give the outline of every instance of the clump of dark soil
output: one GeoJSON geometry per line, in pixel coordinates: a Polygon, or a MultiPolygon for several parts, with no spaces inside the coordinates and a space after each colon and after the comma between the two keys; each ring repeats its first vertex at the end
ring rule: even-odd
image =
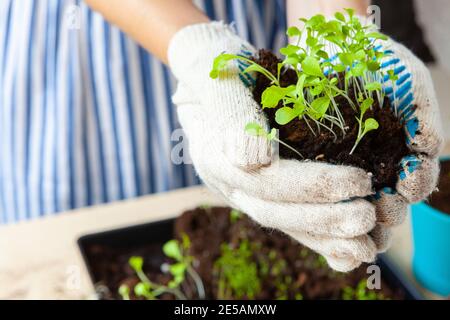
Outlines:
{"type": "MultiPolygon", "coordinates": [[[[400,160],[405,156],[411,153],[406,144],[406,138],[403,126],[391,110],[389,99],[386,97],[381,108],[377,101],[372,108],[366,113],[365,118],[371,117],[377,120],[380,125],[378,129],[370,132],[363,138],[352,155],[349,154],[357,138],[358,132],[358,124],[355,118],[360,115],[352,108],[346,99],[339,97],[336,101],[340,107],[347,127],[345,137],[337,128],[338,138],[336,142],[332,133],[323,128],[315,135],[309,128],[303,120],[297,119],[282,127],[275,122],[275,109],[265,108],[264,112],[269,120],[270,127],[279,129],[279,138],[294,148],[303,155],[305,159],[324,161],[329,163],[356,166],[372,173],[374,178],[373,183],[376,190],[386,187],[395,188],[400,167],[400,160]]],[[[255,61],[274,74],[277,74],[277,65],[280,61],[274,54],[266,50],[260,50],[255,61]]],[[[258,74],[253,94],[256,101],[260,104],[262,92],[270,85],[270,81],[263,75],[258,74]]],[[[297,83],[297,76],[294,71],[289,69],[283,72],[280,81],[282,87],[297,83]]],[[[280,145],[280,158],[303,160],[300,156],[288,148],[280,145]]],[[[356,103],[353,88],[349,88],[348,95],[356,103]]]]}
{"type": "MultiPolygon", "coordinates": [[[[362,266],[355,271],[345,274],[332,271],[326,264],[322,257],[277,231],[262,229],[243,214],[236,220],[231,219],[230,208],[223,207],[196,208],[186,212],[175,221],[173,237],[180,239],[183,234],[189,235],[191,243],[190,254],[196,261],[192,264],[204,282],[207,299],[217,299],[218,291],[218,277],[214,270],[214,264],[221,254],[221,245],[226,242],[236,249],[242,241],[248,241],[252,246],[252,260],[258,265],[261,282],[261,290],[252,298],[259,299],[278,299],[280,290],[280,278],[285,285],[283,299],[298,299],[300,294],[303,299],[342,299],[345,288],[356,288],[359,282],[367,280],[366,266],[362,266]],[[262,276],[262,261],[266,262],[269,272],[262,276]],[[278,267],[278,273],[271,272],[278,267]]],[[[132,256],[142,256],[144,260],[144,271],[149,278],[156,283],[167,284],[171,277],[161,271],[160,265],[169,261],[161,251],[162,244],[146,244],[140,247],[119,250],[103,245],[95,245],[87,249],[87,255],[92,262],[91,269],[96,278],[100,280],[102,287],[97,287],[102,299],[121,299],[117,291],[121,284],[126,284],[131,288],[140,281],[128,264],[128,259],[132,256]]],[[[404,299],[404,292],[400,289],[391,287],[382,279],[381,290],[375,290],[379,297],[386,299],[404,299]]],[[[192,285],[182,287],[189,299],[197,298],[192,285]]],[[[173,299],[172,295],[162,295],[160,299],[173,299]]],[[[137,299],[132,293],[131,298],[137,299]]]]}
{"type": "Polygon", "coordinates": [[[438,190],[432,193],[428,201],[431,206],[445,213],[450,214],[450,160],[446,161],[441,161],[441,168],[439,180],[438,185],[438,190]]]}
{"type": "MultiPolygon", "coordinates": [[[[103,244],[93,244],[88,246],[86,252],[88,258],[91,262],[90,267],[95,279],[99,279],[95,284],[96,292],[101,300],[113,300],[122,299],[118,292],[120,285],[125,284],[132,289],[140,281],[129,264],[130,257],[135,256],[143,257],[144,261],[144,271],[150,280],[156,283],[166,284],[172,279],[170,275],[161,272],[161,265],[170,261],[163,253],[162,248],[164,242],[160,243],[151,243],[130,248],[120,248],[103,244]]],[[[167,295],[160,298],[172,299],[172,296],[167,295]]],[[[133,292],[131,292],[131,298],[136,299],[133,292]]]]}

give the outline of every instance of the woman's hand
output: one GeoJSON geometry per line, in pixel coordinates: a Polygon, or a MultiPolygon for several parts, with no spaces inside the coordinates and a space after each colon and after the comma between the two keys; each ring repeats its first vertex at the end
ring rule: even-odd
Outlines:
{"type": "Polygon", "coordinates": [[[237,62],[216,80],[211,79],[209,75],[215,57],[223,52],[252,55],[255,49],[232,32],[228,26],[220,23],[209,23],[186,27],[175,35],[169,46],[169,64],[179,82],[177,91],[173,99],[176,104],[180,121],[189,140],[190,154],[199,175],[210,188],[223,196],[233,206],[245,212],[264,227],[279,229],[323,255],[332,267],[341,271],[347,271],[356,267],[362,262],[372,262],[384,239],[378,234],[374,237],[368,234],[376,225],[376,206],[363,198],[372,194],[371,175],[358,168],[308,161],[286,160],[274,160],[270,143],[263,138],[248,135],[244,130],[246,123],[253,122],[267,128],[267,122],[247,85],[252,82],[251,76],[243,78],[237,62]]]}

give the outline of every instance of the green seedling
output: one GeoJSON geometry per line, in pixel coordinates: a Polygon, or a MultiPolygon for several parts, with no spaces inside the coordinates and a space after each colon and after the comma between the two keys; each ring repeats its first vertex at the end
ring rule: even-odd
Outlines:
{"type": "Polygon", "coordinates": [[[368,289],[367,286],[366,279],[362,279],[357,285],[356,288],[355,288],[348,286],[343,289],[342,295],[342,299],[345,300],[386,300],[386,299],[382,293],[379,293],[373,290],[368,289]]]}
{"type": "MultiPolygon", "coordinates": [[[[329,130],[334,136],[336,142],[338,135],[345,136],[346,132],[346,124],[336,97],[343,97],[354,110],[361,114],[365,113],[363,103],[353,101],[349,95],[349,88],[353,88],[355,97],[363,96],[365,100],[377,98],[381,107],[385,97],[380,82],[384,74],[380,69],[380,61],[386,54],[376,49],[375,42],[387,40],[387,37],[377,32],[372,31],[371,26],[363,26],[354,15],[354,11],[350,9],[345,9],[345,13],[337,12],[334,19],[328,20],[322,15],[316,15],[308,19],[300,19],[303,23],[303,28],[291,27],[286,32],[289,37],[298,37],[297,44],[290,44],[280,50],[285,59],[278,64],[277,75],[272,73],[252,60],[243,56],[224,53],[215,58],[210,76],[215,79],[220,77],[221,73],[227,68],[229,62],[236,59],[243,61],[249,65],[243,72],[258,72],[270,80],[270,85],[263,92],[261,98],[261,104],[263,108],[276,108],[275,120],[280,126],[285,125],[297,118],[304,121],[311,131],[315,134],[323,130],[329,130]],[[285,87],[280,86],[280,75],[287,67],[296,71],[298,80],[296,84],[285,87]],[[323,50],[326,45],[332,48],[333,57],[323,50]],[[300,46],[301,39],[305,40],[306,46],[300,46]]],[[[366,133],[379,127],[373,119],[368,119],[364,121],[359,117],[359,135],[350,153],[352,153],[366,133]]],[[[263,132],[252,123],[246,130],[271,139],[276,135],[271,132],[263,132]]]]}
{"type": "Polygon", "coordinates": [[[127,285],[123,284],[118,289],[119,294],[122,298],[124,300],[130,300],[130,289],[127,285]]]}
{"type": "Polygon", "coordinates": [[[304,298],[302,294],[300,293],[296,293],[295,296],[295,300],[303,300],[304,298]]]}
{"type": "Polygon", "coordinates": [[[361,103],[360,108],[360,117],[358,118],[357,119],[359,126],[358,134],[357,139],[351,151],[350,150],[350,154],[352,154],[363,137],[370,131],[378,129],[379,125],[377,121],[373,118],[369,118],[364,120],[364,116],[366,112],[372,105],[374,101],[372,98],[367,98],[361,103]]]}
{"type": "Polygon", "coordinates": [[[134,288],[134,294],[138,297],[142,297],[146,299],[151,300],[156,299],[160,295],[164,293],[172,294],[178,299],[182,300],[186,300],[185,295],[177,288],[173,288],[163,285],[157,284],[153,282],[148,278],[143,270],[143,266],[144,262],[142,257],[136,256],[132,256],[129,260],[129,264],[133,270],[134,270],[140,281],[134,288]]]}
{"type": "Polygon", "coordinates": [[[242,212],[240,212],[240,211],[236,209],[232,209],[230,213],[230,222],[233,223],[234,223],[239,220],[242,216],[242,212]]]}
{"type": "Polygon", "coordinates": [[[242,72],[244,73],[255,72],[259,72],[263,74],[268,78],[274,83],[279,84],[277,79],[272,75],[272,73],[263,67],[257,64],[252,60],[248,58],[241,55],[237,55],[225,53],[222,54],[215,58],[213,63],[213,67],[210,73],[210,77],[214,79],[218,78],[221,72],[225,70],[227,65],[229,61],[236,60],[236,59],[241,60],[249,64],[249,66],[242,72]]]}
{"type": "Polygon", "coordinates": [[[307,248],[303,247],[302,247],[299,253],[299,256],[303,259],[304,259],[309,256],[310,252],[307,248]]]}
{"type": "Polygon", "coordinates": [[[192,266],[193,257],[186,254],[187,251],[190,247],[190,240],[187,235],[183,234],[181,243],[177,240],[171,240],[166,243],[163,247],[163,251],[165,255],[175,260],[177,262],[171,265],[169,269],[174,279],[169,283],[169,287],[173,288],[177,288],[185,279],[185,275],[186,273],[191,277],[194,282],[196,286],[198,295],[200,299],[205,299],[205,291],[203,283],[199,275],[192,266]]]}
{"type": "Polygon", "coordinates": [[[319,255],[318,255],[314,263],[315,264],[315,268],[319,269],[324,268],[325,268],[329,265],[328,264],[326,260],[323,256],[319,255]]]}
{"type": "Polygon", "coordinates": [[[276,250],[272,249],[266,254],[262,253],[262,243],[258,242],[250,242],[247,237],[243,237],[236,246],[228,243],[223,243],[221,247],[221,256],[215,261],[213,273],[218,277],[218,288],[217,295],[219,299],[241,299],[246,298],[251,299],[255,298],[260,291],[263,283],[269,282],[274,284],[275,290],[275,298],[279,300],[284,300],[289,299],[292,291],[299,293],[294,298],[299,299],[303,298],[299,290],[298,284],[287,272],[288,262],[280,256],[276,250]]]}
{"type": "Polygon", "coordinates": [[[272,277],[276,287],[276,298],[279,300],[287,300],[289,297],[289,289],[293,282],[291,276],[283,276],[287,265],[287,261],[279,257],[272,263],[270,269],[270,273],[269,273],[272,277]]]}
{"type": "MultiPolygon", "coordinates": [[[[166,293],[174,295],[178,300],[185,300],[186,296],[181,289],[182,284],[185,283],[187,274],[193,280],[196,286],[198,295],[200,299],[205,299],[205,292],[202,280],[198,274],[192,266],[193,257],[186,254],[190,246],[190,241],[187,235],[182,234],[182,242],[175,240],[171,240],[164,244],[163,249],[164,254],[176,262],[169,265],[168,269],[173,278],[167,285],[163,285],[152,282],[147,276],[143,270],[144,261],[142,257],[134,256],[129,259],[129,264],[135,272],[140,281],[134,288],[134,293],[137,297],[141,297],[150,300],[155,299],[162,294],[166,293]]],[[[119,289],[119,293],[125,301],[130,299],[130,288],[123,284],[119,289]]]]}
{"type": "Polygon", "coordinates": [[[396,91],[396,82],[398,79],[398,75],[396,75],[393,69],[387,71],[387,74],[389,78],[389,80],[391,80],[393,92],[393,104],[395,112],[395,115],[398,116],[397,106],[396,91]]]}

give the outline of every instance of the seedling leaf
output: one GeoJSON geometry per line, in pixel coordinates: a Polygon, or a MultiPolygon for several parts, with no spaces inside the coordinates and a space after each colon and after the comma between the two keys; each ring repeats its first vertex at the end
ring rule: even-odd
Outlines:
{"type": "Polygon", "coordinates": [[[374,72],[374,71],[378,71],[380,69],[380,65],[379,62],[375,61],[369,61],[368,63],[367,61],[367,66],[368,70],[374,72]]]}
{"type": "Polygon", "coordinates": [[[293,119],[299,115],[297,111],[297,110],[294,109],[289,107],[282,107],[276,111],[275,118],[275,120],[278,124],[283,125],[287,124],[288,123],[293,120],[293,119]]]}
{"type": "Polygon", "coordinates": [[[255,63],[254,64],[250,64],[247,68],[242,71],[242,73],[258,72],[263,73],[265,72],[264,68],[259,65],[255,63]]]}
{"type": "Polygon", "coordinates": [[[322,50],[318,50],[316,54],[323,59],[327,59],[325,60],[329,59],[329,56],[327,52],[322,50]]]}
{"type": "Polygon", "coordinates": [[[138,256],[131,256],[129,260],[129,265],[136,271],[141,271],[143,267],[143,258],[138,256]]]}
{"type": "Polygon", "coordinates": [[[389,38],[385,35],[377,32],[371,32],[366,35],[369,38],[385,40],[386,40],[389,38]]]}
{"type": "Polygon", "coordinates": [[[375,130],[379,128],[379,123],[373,118],[369,118],[365,120],[364,125],[364,131],[363,135],[370,131],[375,130]]]}
{"type": "Polygon", "coordinates": [[[365,89],[369,91],[372,91],[381,90],[382,86],[381,83],[377,82],[372,82],[370,83],[366,83],[365,85],[365,89]]]}
{"type": "Polygon", "coordinates": [[[317,26],[322,24],[325,22],[325,18],[322,14],[318,14],[312,17],[307,21],[306,25],[313,28],[317,28],[317,26]]]}
{"type": "Polygon", "coordinates": [[[286,90],[283,90],[283,88],[273,85],[264,90],[261,96],[261,103],[264,109],[265,108],[275,108],[278,104],[281,99],[283,99],[286,94],[286,90]]]}
{"type": "Polygon", "coordinates": [[[245,132],[250,135],[255,136],[262,136],[266,134],[265,130],[262,127],[262,126],[257,123],[248,123],[245,128],[245,132]]]}
{"type": "Polygon", "coordinates": [[[118,290],[118,292],[120,295],[124,300],[129,300],[130,298],[129,296],[130,292],[130,288],[125,284],[121,284],[118,290]]]}
{"type": "Polygon", "coordinates": [[[355,10],[350,8],[345,8],[344,11],[346,11],[349,16],[350,20],[353,18],[355,10]]]}
{"type": "Polygon", "coordinates": [[[148,295],[149,293],[149,289],[150,289],[148,285],[144,283],[141,282],[137,284],[136,285],[134,288],[135,295],[139,297],[144,297],[148,295]]]}
{"type": "Polygon", "coordinates": [[[343,22],[345,22],[345,16],[340,12],[336,12],[335,14],[335,18],[343,22]]]}
{"type": "Polygon", "coordinates": [[[315,45],[318,43],[318,39],[311,36],[309,36],[306,40],[306,44],[311,47],[317,46],[315,45]]]}
{"type": "Polygon", "coordinates": [[[178,277],[183,276],[184,279],[184,274],[186,270],[187,267],[185,263],[174,263],[176,264],[172,264],[169,269],[171,274],[175,277],[178,277]]]}
{"type": "Polygon", "coordinates": [[[288,27],[286,34],[290,37],[298,36],[301,35],[301,31],[297,27],[293,26],[289,28],[288,27]]]}
{"type": "Polygon", "coordinates": [[[323,117],[327,110],[330,104],[330,99],[327,97],[322,97],[315,99],[311,104],[311,115],[317,120],[323,117]]]}
{"type": "Polygon", "coordinates": [[[392,70],[388,70],[387,72],[389,76],[389,78],[391,81],[395,81],[398,80],[398,76],[396,75],[394,70],[390,69],[392,70]]]}
{"type": "Polygon", "coordinates": [[[297,53],[300,49],[300,47],[290,44],[289,45],[280,49],[280,53],[286,56],[292,55],[297,53]]]}
{"type": "Polygon", "coordinates": [[[210,72],[210,77],[214,79],[216,79],[219,75],[220,71],[222,71],[226,66],[229,61],[240,58],[239,57],[239,56],[233,54],[223,53],[222,54],[216,57],[213,62],[213,66],[211,71],[210,72]]]}
{"type": "Polygon", "coordinates": [[[362,50],[359,50],[355,53],[354,58],[356,60],[364,60],[366,56],[366,52],[365,54],[364,50],[360,49],[362,50]]]}
{"type": "Polygon", "coordinates": [[[191,244],[190,238],[189,237],[186,233],[182,233],[182,246],[184,250],[188,250],[190,248],[191,244]]]}
{"type": "Polygon", "coordinates": [[[274,128],[272,128],[270,132],[267,135],[267,139],[270,141],[275,139],[277,134],[277,130],[274,128]]]}
{"type": "Polygon", "coordinates": [[[309,56],[308,56],[301,62],[302,69],[304,73],[308,75],[322,77],[323,75],[319,62],[316,58],[309,56]]]}
{"type": "Polygon", "coordinates": [[[240,219],[242,217],[242,213],[238,210],[236,209],[232,209],[230,212],[230,221],[233,223],[240,219]]]}
{"type": "Polygon", "coordinates": [[[359,62],[353,66],[351,70],[351,74],[355,77],[358,77],[363,76],[363,75],[366,70],[366,64],[363,62],[359,62]]]}
{"type": "Polygon", "coordinates": [[[171,240],[167,242],[166,242],[163,247],[163,251],[165,255],[176,260],[177,261],[182,261],[183,259],[183,257],[179,242],[176,240],[171,240]]]}
{"type": "Polygon", "coordinates": [[[366,99],[362,102],[360,106],[361,114],[364,114],[372,105],[374,101],[372,98],[368,98],[366,99]]]}
{"type": "Polygon", "coordinates": [[[353,62],[355,59],[354,54],[346,52],[338,54],[338,56],[341,62],[346,66],[352,66],[353,62]]]}

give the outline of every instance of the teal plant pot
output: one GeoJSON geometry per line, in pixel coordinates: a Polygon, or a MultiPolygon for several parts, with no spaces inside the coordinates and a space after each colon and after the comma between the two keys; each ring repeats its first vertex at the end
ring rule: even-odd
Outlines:
{"type": "MultiPolygon", "coordinates": [[[[416,279],[422,286],[433,292],[445,297],[450,296],[450,215],[434,208],[424,202],[420,202],[411,206],[412,216],[413,243],[414,247],[413,262],[413,272],[416,279]]],[[[446,158],[442,161],[450,160],[450,158],[446,158]]]]}

